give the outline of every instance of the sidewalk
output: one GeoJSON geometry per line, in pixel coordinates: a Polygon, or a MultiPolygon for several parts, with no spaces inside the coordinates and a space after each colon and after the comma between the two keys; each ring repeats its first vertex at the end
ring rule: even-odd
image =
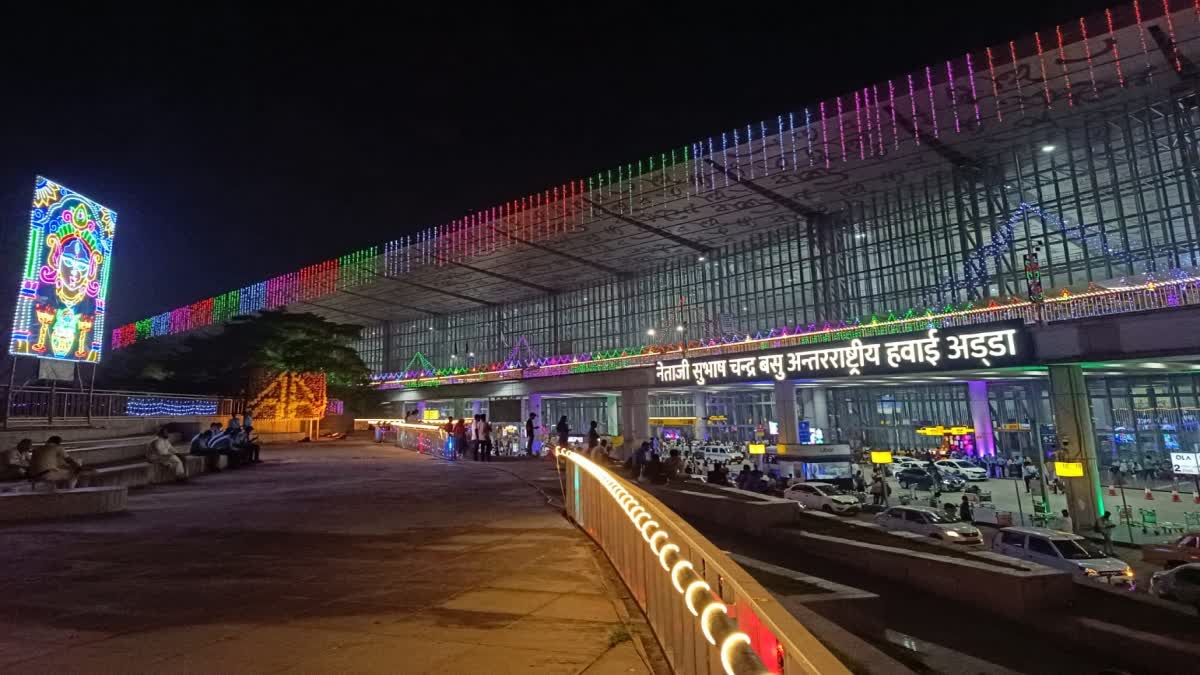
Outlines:
{"type": "Polygon", "coordinates": [[[479,466],[450,465],[392,447],[345,442],[312,444],[263,453],[267,463],[251,469],[202,477],[193,485],[156,487],[131,496],[129,517],[3,528],[0,561],[7,571],[0,608],[0,671],[30,673],[307,673],[326,672],[648,674],[661,657],[653,640],[642,640],[639,615],[631,615],[620,584],[590,541],[545,503],[546,499],[510,473],[479,466]]]}

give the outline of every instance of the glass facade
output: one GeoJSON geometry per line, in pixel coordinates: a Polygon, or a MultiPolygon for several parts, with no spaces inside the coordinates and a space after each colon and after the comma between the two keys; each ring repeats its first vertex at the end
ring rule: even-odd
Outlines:
{"type": "Polygon", "coordinates": [[[1170,451],[1200,452],[1200,375],[1171,375],[1158,377],[1145,376],[1089,378],[1087,383],[1097,438],[1097,460],[1102,469],[1125,462],[1131,465],[1135,462],[1142,464],[1165,462],[1170,451]]]}

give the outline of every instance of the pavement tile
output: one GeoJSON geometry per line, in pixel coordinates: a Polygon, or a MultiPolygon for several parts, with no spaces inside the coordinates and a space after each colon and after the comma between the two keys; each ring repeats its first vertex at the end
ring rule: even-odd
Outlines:
{"type": "MultiPolygon", "coordinates": [[[[543,675],[576,674],[595,659],[595,655],[576,652],[563,652],[485,645],[465,650],[453,659],[437,665],[436,672],[451,674],[471,674],[488,673],[492,675],[504,675],[521,673],[543,675]]],[[[426,670],[431,673],[435,670],[426,670]]]]}
{"type": "Polygon", "coordinates": [[[617,622],[619,619],[613,606],[608,597],[600,595],[586,595],[578,593],[562,595],[548,604],[534,611],[532,615],[537,617],[599,622],[617,622]]]}
{"type": "Polygon", "coordinates": [[[483,589],[466,592],[439,606],[447,609],[477,612],[492,612],[510,614],[527,614],[551,602],[560,596],[554,593],[498,589],[483,589]]]}

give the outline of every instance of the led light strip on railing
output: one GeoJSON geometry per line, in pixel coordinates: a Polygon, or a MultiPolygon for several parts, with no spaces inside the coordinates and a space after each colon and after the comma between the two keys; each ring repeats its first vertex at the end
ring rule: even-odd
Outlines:
{"type": "Polygon", "coordinates": [[[751,646],[750,636],[739,630],[736,620],[728,616],[728,606],[713,597],[710,586],[695,570],[692,562],[682,557],[679,546],[668,541],[669,535],[629,491],[625,490],[609,472],[576,452],[561,448],[556,451],[558,456],[568,459],[587,472],[606,488],[612,497],[625,512],[659,561],[662,568],[670,577],[672,585],[682,595],[685,606],[692,615],[698,619],[703,636],[711,645],[719,647],[722,665],[727,675],[759,674],[769,672],[751,646]]]}

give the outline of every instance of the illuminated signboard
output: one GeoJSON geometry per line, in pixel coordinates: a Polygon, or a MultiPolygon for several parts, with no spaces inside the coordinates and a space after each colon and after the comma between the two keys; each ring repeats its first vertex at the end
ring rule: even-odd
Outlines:
{"type": "Polygon", "coordinates": [[[765,444],[757,443],[751,443],[747,445],[748,454],[754,455],[758,455],[765,454],[766,448],[765,444]]]}
{"type": "Polygon", "coordinates": [[[1055,473],[1060,478],[1072,477],[1081,477],[1084,475],[1082,462],[1070,462],[1054,461],[1055,473]]]}
{"type": "Polygon", "coordinates": [[[794,379],[799,378],[872,375],[929,372],[1027,365],[1035,361],[1031,338],[1020,320],[977,326],[931,329],[912,334],[856,338],[852,340],[790,349],[763,350],[744,355],[691,361],[684,359],[669,363],[658,361],[655,376],[657,384],[696,384],[794,379]]]}
{"type": "Polygon", "coordinates": [[[36,178],[26,253],[9,351],[13,354],[72,361],[97,362],[101,360],[106,297],[117,216],[115,212],[65,187],[40,176],[36,178]]]}
{"type": "Polygon", "coordinates": [[[871,451],[870,455],[871,457],[871,463],[876,464],[889,464],[893,463],[893,457],[891,451],[871,451]]]}
{"type": "Polygon", "coordinates": [[[1172,452],[1171,455],[1173,469],[1173,473],[1184,475],[1200,475],[1200,457],[1197,453],[1177,452],[1172,452]]]}

